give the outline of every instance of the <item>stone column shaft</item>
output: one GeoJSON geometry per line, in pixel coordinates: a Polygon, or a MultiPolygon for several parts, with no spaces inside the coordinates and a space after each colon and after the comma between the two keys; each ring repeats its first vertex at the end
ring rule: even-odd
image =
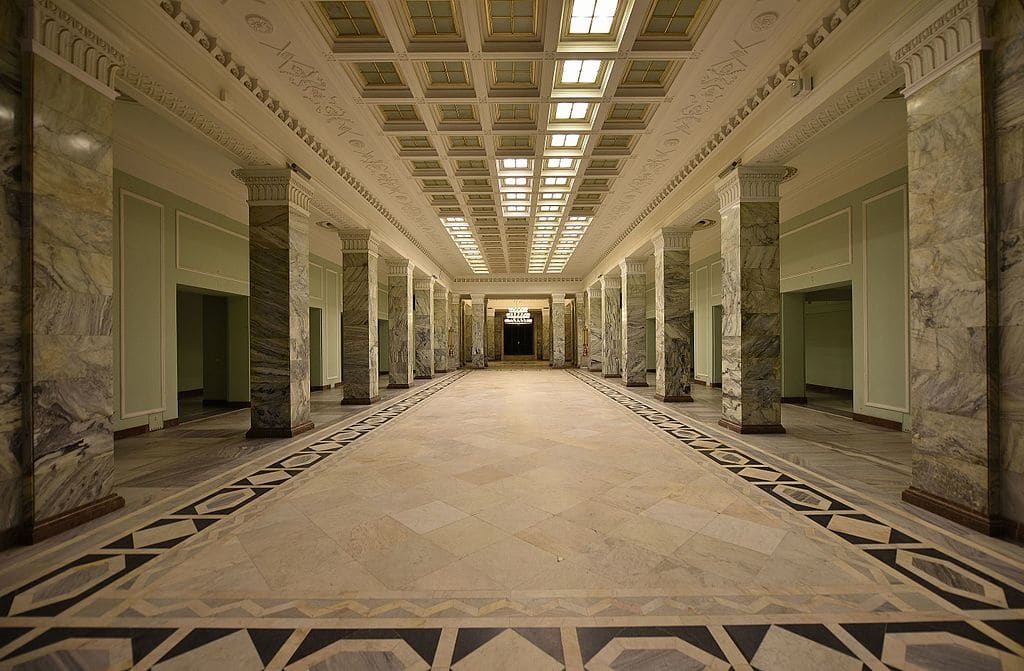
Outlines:
{"type": "Polygon", "coordinates": [[[647,387],[646,378],[646,258],[627,259],[620,264],[622,279],[622,368],[621,372],[623,383],[628,387],[647,387]]]}
{"type": "Polygon", "coordinates": [[[551,360],[551,351],[552,343],[551,339],[552,329],[552,320],[551,307],[541,309],[542,320],[541,327],[541,354],[542,360],[551,360]]]}
{"type": "Polygon", "coordinates": [[[601,318],[602,322],[602,373],[605,378],[620,377],[621,373],[620,359],[621,355],[622,324],[621,319],[621,276],[604,276],[601,280],[602,302],[601,318]]]}
{"type": "Polygon", "coordinates": [[[585,368],[589,366],[589,355],[585,353],[586,349],[587,314],[586,307],[587,303],[586,292],[576,292],[574,296],[575,302],[574,310],[575,320],[575,356],[574,358],[575,366],[579,368],[585,368]]]}
{"type": "Polygon", "coordinates": [[[493,324],[494,350],[493,355],[495,360],[502,360],[503,356],[504,338],[503,339],[504,317],[507,311],[503,310],[496,310],[493,324]]]}
{"type": "Polygon", "coordinates": [[[654,239],[656,331],[655,335],[656,353],[656,399],[666,402],[692,401],[689,373],[691,364],[690,319],[690,272],[689,247],[691,231],[663,230],[654,239]]]}
{"type": "Polygon", "coordinates": [[[741,433],[784,433],[781,423],[781,345],[778,187],[787,170],[778,166],[740,166],[721,180],[718,190],[721,207],[723,320],[722,351],[723,414],[720,425],[741,433]]]}
{"type": "Polygon", "coordinates": [[[603,291],[599,282],[587,289],[587,302],[588,306],[587,315],[588,350],[588,369],[593,372],[602,372],[603,365],[603,291]]]}
{"type": "Polygon", "coordinates": [[[341,234],[343,266],[343,370],[344,404],[366,405],[379,401],[378,322],[378,284],[377,279],[378,243],[368,230],[341,234]]]}
{"type": "Polygon", "coordinates": [[[289,437],[313,428],[310,418],[310,391],[308,309],[308,206],[312,191],[308,180],[288,168],[276,169],[235,170],[235,175],[247,185],[249,196],[249,263],[250,287],[249,316],[251,427],[248,437],[289,437]]]}
{"type": "Polygon", "coordinates": [[[460,352],[461,348],[461,322],[462,316],[461,297],[453,293],[450,296],[449,313],[449,331],[447,347],[448,357],[448,370],[452,371],[461,368],[461,362],[460,352]]]}
{"type": "Polygon", "coordinates": [[[486,311],[485,327],[486,331],[485,335],[486,347],[486,359],[489,361],[494,360],[494,350],[495,336],[494,325],[495,317],[493,308],[488,308],[486,311]]]}
{"type": "Polygon", "coordinates": [[[415,378],[420,379],[429,379],[434,377],[434,300],[433,296],[434,282],[432,278],[414,280],[415,355],[415,378]]]}
{"type": "Polygon", "coordinates": [[[551,366],[555,368],[564,368],[566,364],[565,355],[565,294],[559,293],[551,295],[551,366]]]}
{"type": "Polygon", "coordinates": [[[387,259],[388,277],[389,378],[388,388],[410,388],[413,377],[414,342],[413,301],[413,264],[407,258],[387,259]]]}
{"type": "Polygon", "coordinates": [[[486,367],[486,355],[485,350],[486,336],[485,332],[486,324],[486,313],[485,298],[483,294],[471,294],[472,345],[471,350],[471,361],[474,368],[482,368],[486,367]]]}
{"type": "Polygon", "coordinates": [[[434,369],[436,374],[445,373],[449,370],[448,351],[449,327],[449,291],[439,284],[435,286],[433,303],[434,309],[434,369]]]}

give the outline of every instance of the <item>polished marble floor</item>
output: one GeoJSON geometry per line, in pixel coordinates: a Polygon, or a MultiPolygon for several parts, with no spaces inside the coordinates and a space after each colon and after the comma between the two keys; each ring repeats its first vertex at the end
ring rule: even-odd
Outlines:
{"type": "Polygon", "coordinates": [[[138,490],[124,513],[42,546],[0,554],[0,665],[14,668],[623,669],[1021,669],[1024,658],[1024,555],[1019,548],[922,516],[898,500],[910,455],[906,435],[799,408],[785,408],[786,436],[741,437],[717,430],[716,390],[695,389],[698,403],[665,405],[653,400],[653,389],[632,389],[581,371],[497,366],[487,370],[447,374],[361,410],[318,396],[319,430],[293,441],[240,442],[245,411],[118,443],[118,487],[138,490]],[[186,431],[208,431],[209,444],[224,440],[225,460],[201,462],[199,454],[164,462],[159,454],[198,436],[186,431]]]}

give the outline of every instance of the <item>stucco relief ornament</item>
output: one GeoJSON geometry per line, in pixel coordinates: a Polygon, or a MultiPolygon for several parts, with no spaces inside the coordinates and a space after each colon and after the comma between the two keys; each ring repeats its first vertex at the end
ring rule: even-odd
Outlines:
{"type": "Polygon", "coordinates": [[[751,21],[751,29],[756,32],[763,32],[772,28],[776,23],[778,19],[778,13],[770,11],[759,14],[751,21]]]}
{"type": "Polygon", "coordinates": [[[274,32],[274,27],[271,21],[262,15],[256,14],[247,14],[245,20],[251,30],[258,33],[267,34],[274,32]]]}

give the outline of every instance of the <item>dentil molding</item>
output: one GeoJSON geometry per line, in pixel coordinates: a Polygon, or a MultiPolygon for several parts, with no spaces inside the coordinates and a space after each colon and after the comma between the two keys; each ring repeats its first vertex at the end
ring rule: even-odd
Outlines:
{"type": "Polygon", "coordinates": [[[666,251],[681,251],[689,249],[692,231],[688,230],[668,229],[661,229],[652,239],[652,243],[656,254],[666,251]]]}
{"type": "Polygon", "coordinates": [[[288,168],[250,168],[233,170],[231,174],[244,183],[248,190],[248,203],[250,207],[285,205],[297,209],[301,214],[308,216],[313,190],[309,180],[288,168]]]}
{"type": "Polygon", "coordinates": [[[748,166],[740,165],[735,168],[732,173],[723,178],[717,188],[720,204],[722,210],[743,202],[779,202],[779,187],[787,173],[786,166],[748,166]]]}
{"type": "Polygon", "coordinates": [[[28,6],[32,32],[31,43],[27,45],[30,49],[111,98],[115,98],[114,79],[119,69],[124,67],[126,60],[121,52],[52,0],[32,0],[28,6]]]}

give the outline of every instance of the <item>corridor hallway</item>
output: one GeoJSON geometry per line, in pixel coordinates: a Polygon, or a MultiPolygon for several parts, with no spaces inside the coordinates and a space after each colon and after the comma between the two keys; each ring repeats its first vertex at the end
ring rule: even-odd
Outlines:
{"type": "Polygon", "coordinates": [[[691,417],[708,413],[703,404],[661,404],[589,373],[517,367],[450,373],[272,450],[214,478],[67,539],[0,556],[0,667],[38,668],[59,658],[86,668],[151,668],[527,669],[754,668],[759,669],[1020,668],[1024,654],[1024,564],[1019,547],[909,515],[904,504],[859,492],[758,448],[785,441],[791,451],[800,445],[793,436],[738,437],[691,417]]]}

